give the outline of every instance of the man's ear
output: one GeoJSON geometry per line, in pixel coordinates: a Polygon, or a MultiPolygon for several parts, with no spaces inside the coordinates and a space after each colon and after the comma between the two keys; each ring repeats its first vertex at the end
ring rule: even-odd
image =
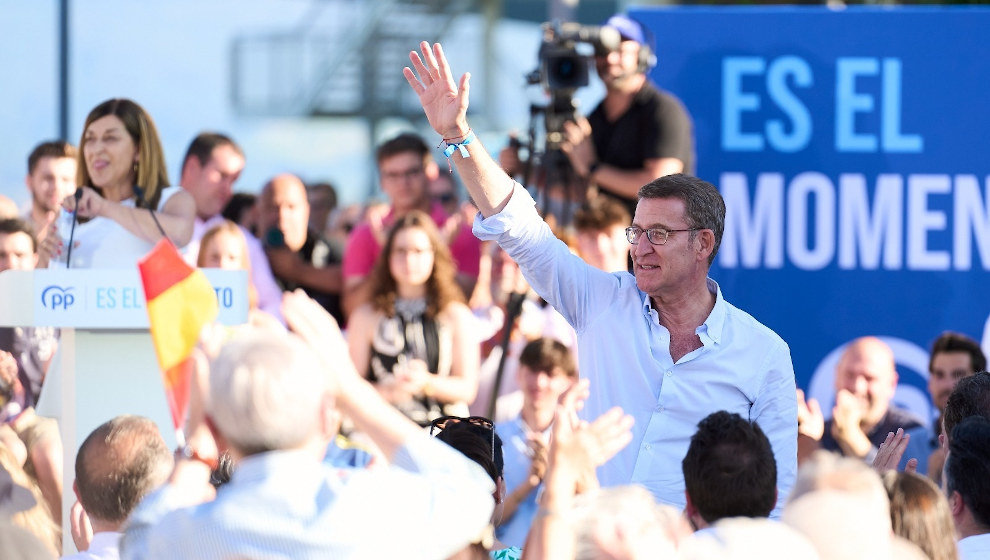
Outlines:
{"type": "Polygon", "coordinates": [[[962,514],[965,507],[964,501],[958,491],[953,491],[948,498],[951,512],[954,518],[962,514]]]}
{"type": "Polygon", "coordinates": [[[715,241],[714,232],[709,229],[703,229],[696,232],[696,239],[699,245],[699,257],[706,261],[713,252],[715,247],[715,241]]]}
{"type": "Polygon", "coordinates": [[[694,505],[690,496],[685,489],[686,506],[684,511],[688,518],[693,517],[698,514],[697,508],[694,505]]]}
{"type": "Polygon", "coordinates": [[[80,498],[76,480],[74,478],[72,485],[72,489],[78,502],[79,500],[81,505],[81,500],[80,498]]]}

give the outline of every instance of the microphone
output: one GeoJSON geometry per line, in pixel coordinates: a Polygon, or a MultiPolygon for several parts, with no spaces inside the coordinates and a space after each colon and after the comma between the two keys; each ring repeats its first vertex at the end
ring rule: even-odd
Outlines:
{"type": "Polygon", "coordinates": [[[73,245],[74,233],[75,228],[78,221],[78,208],[83,192],[82,187],[79,187],[75,190],[74,195],[75,207],[72,213],[72,219],[70,229],[66,259],[66,269],[71,268],[71,257],[73,245]]]}
{"type": "MultiPolygon", "coordinates": [[[[135,208],[139,207],[145,203],[144,191],[139,185],[134,185],[133,189],[136,196],[135,208]]],[[[161,234],[163,238],[167,239],[171,242],[156,216],[154,209],[149,206],[148,209],[155,224],[158,230],[161,234]]]]}

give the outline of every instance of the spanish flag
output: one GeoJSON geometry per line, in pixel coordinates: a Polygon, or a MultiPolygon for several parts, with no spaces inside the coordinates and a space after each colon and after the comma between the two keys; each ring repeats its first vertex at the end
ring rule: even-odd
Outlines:
{"type": "Polygon", "coordinates": [[[192,371],[191,353],[198,341],[203,327],[216,318],[218,311],[217,299],[212,286],[202,272],[189,266],[168,239],[162,239],[152,250],[139,261],[138,266],[145,294],[151,335],[163,376],[165,389],[174,425],[178,429],[183,423],[189,399],[189,390],[192,371]]]}

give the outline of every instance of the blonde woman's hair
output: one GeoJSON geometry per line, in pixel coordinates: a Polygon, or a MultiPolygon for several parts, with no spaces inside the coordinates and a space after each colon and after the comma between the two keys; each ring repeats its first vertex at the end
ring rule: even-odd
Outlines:
{"type": "Polygon", "coordinates": [[[222,234],[228,234],[233,236],[238,240],[241,250],[241,257],[240,268],[248,272],[248,286],[249,308],[256,309],[258,304],[258,294],[251,277],[251,266],[246,239],[240,227],[232,221],[225,220],[210,229],[201,237],[197,261],[197,266],[201,268],[205,267],[206,253],[205,248],[218,237],[222,234]]]}

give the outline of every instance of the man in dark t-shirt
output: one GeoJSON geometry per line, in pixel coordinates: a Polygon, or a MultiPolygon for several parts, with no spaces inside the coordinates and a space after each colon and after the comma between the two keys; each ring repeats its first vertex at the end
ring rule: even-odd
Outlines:
{"type": "Polygon", "coordinates": [[[693,128],[690,116],[681,102],[669,93],[659,90],[648,81],[646,73],[656,64],[651,33],[641,24],[625,16],[617,15],[610,18],[605,25],[617,29],[622,39],[619,50],[600,54],[595,59],[597,72],[606,86],[606,96],[586,120],[564,123],[566,141],[561,145],[576,173],[599,187],[600,191],[620,199],[634,215],[638,189],[658,177],[675,173],[693,174],[695,165],[693,128]]]}
{"type": "Polygon", "coordinates": [[[260,232],[275,279],[283,290],[302,289],[332,314],[339,323],[343,324],[341,305],[342,276],[341,271],[342,252],[339,247],[334,247],[319,233],[309,228],[309,204],[304,184],[298,177],[288,174],[281,174],[270,180],[263,189],[259,201],[260,208],[259,217],[260,232]]]}
{"type": "Polygon", "coordinates": [[[799,462],[809,457],[813,451],[820,448],[872,462],[888,435],[902,429],[908,439],[899,470],[903,469],[910,458],[918,459],[917,473],[926,474],[930,433],[924,421],[907,410],[898,408],[893,401],[898,384],[898,377],[893,349],[877,337],[862,337],[851,342],[843,352],[836,367],[834,380],[836,395],[831,419],[825,420],[819,405],[810,398],[806,403],[802,398],[798,404],[798,450],[799,462]]]}

